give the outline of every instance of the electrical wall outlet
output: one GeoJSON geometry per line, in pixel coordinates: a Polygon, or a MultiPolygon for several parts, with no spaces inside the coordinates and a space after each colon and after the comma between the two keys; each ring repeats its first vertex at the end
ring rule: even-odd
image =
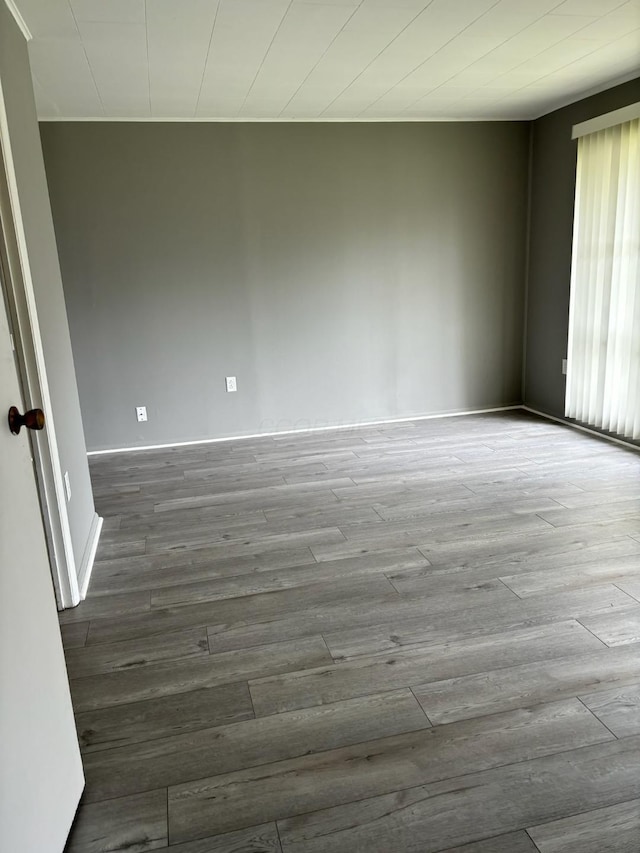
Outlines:
{"type": "Polygon", "coordinates": [[[237,382],[235,376],[230,376],[225,378],[226,388],[226,392],[237,392],[237,382]]]}
{"type": "Polygon", "coordinates": [[[148,419],[146,406],[137,406],[136,409],[136,416],[138,422],[146,422],[148,419]]]}
{"type": "Polygon", "coordinates": [[[562,374],[565,375],[567,374],[567,360],[568,359],[564,358],[562,360],[562,374]]]}
{"type": "Polygon", "coordinates": [[[69,502],[71,498],[71,490],[70,479],[68,471],[64,473],[64,483],[66,495],[67,502],[69,502]]]}

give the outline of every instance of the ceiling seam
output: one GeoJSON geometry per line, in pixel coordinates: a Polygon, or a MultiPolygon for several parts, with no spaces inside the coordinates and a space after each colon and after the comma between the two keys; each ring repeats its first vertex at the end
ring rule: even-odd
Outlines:
{"type": "Polygon", "coordinates": [[[147,77],[148,93],[149,115],[153,116],[152,100],[151,95],[150,63],[149,52],[149,36],[148,23],[147,4],[147,0],[144,0],[145,37],[146,53],[147,77]]]}
{"type": "Polygon", "coordinates": [[[496,0],[490,7],[461,30],[460,30],[451,38],[442,45],[428,57],[426,58],[405,75],[384,93],[377,98],[370,102],[366,108],[360,111],[360,115],[377,103],[410,76],[451,43],[474,24],[486,15],[502,1],[496,0]]]}
{"type": "MultiPolygon", "coordinates": [[[[542,54],[547,50],[560,44],[569,37],[565,37],[558,40],[558,41],[546,46],[545,48],[534,55],[529,57],[525,60],[509,69],[508,71],[502,72],[492,79],[489,83],[492,83],[504,76],[516,70],[525,64],[533,59],[535,59],[542,54]]],[[[519,35],[539,20],[541,20],[547,15],[553,14],[556,9],[563,4],[564,0],[558,5],[544,15],[540,18],[530,24],[518,33],[515,34],[507,40],[507,42],[519,35]]],[[[562,70],[567,67],[568,67],[573,63],[569,62],[566,66],[561,66],[561,69],[556,69],[552,72],[539,78],[535,81],[544,79],[549,76],[562,70]]],[[[572,33],[571,37],[575,36],[579,32],[587,27],[591,26],[593,22],[588,23],[590,24],[586,24],[582,27],[581,27],[573,33],[572,33]]],[[[605,47],[614,42],[618,40],[618,37],[609,42],[605,45],[600,45],[596,50],[601,49],[599,48],[605,47]]],[[[471,96],[481,91],[483,87],[479,87],[471,92],[471,96]]],[[[506,95],[501,97],[496,98],[493,103],[498,103],[506,97],[506,95]]],[[[516,92],[521,91],[527,88],[531,84],[526,84],[528,85],[515,90],[516,92]]],[[[578,61],[585,57],[580,57],[579,59],[571,61],[574,62],[578,61]]],[[[607,15],[603,16],[600,16],[599,21],[607,15]]],[[[417,102],[422,99],[418,99],[413,103],[417,103],[417,102]]],[[[574,16],[563,16],[566,17],[576,17],[574,16]]],[[[413,104],[406,108],[409,109],[413,104]]],[[[586,57],[591,54],[585,54],[586,57]]],[[[457,101],[454,101],[453,104],[457,103],[457,101]]],[[[433,91],[437,90],[437,86],[433,91]]],[[[513,94],[513,91],[509,93],[509,94],[513,94]]],[[[625,5],[626,1],[625,2],[621,5],[625,5]]],[[[610,12],[606,14],[612,14],[610,12]]],[[[620,8],[619,6],[615,9],[620,8]]],[[[500,47],[501,45],[497,46],[500,47]]],[[[483,58],[485,57],[480,57],[483,58]]],[[[465,70],[467,69],[462,69],[465,70]]],[[[461,100],[463,99],[458,99],[461,100]]]]}
{"type": "Polygon", "coordinates": [[[215,13],[208,46],[203,68],[202,75],[194,112],[194,117],[197,117],[201,97],[212,45],[215,30],[221,3],[221,0],[218,0],[215,13]]]}
{"type": "Polygon", "coordinates": [[[67,0],[67,5],[73,20],[80,43],[81,48],[85,58],[89,72],[91,78],[95,89],[98,100],[102,109],[103,114],[106,116],[106,111],[93,71],[80,31],[76,17],[73,8],[71,4],[71,0],[67,0]]]}
{"type": "MultiPolygon", "coordinates": [[[[453,36],[425,59],[409,71],[388,89],[372,101],[362,110],[357,114],[360,116],[367,110],[391,92],[405,80],[413,74],[426,63],[440,52],[444,48],[449,44],[457,39],[463,33],[480,20],[499,4],[502,0],[496,0],[496,2],[461,30],[460,30],[453,36]]],[[[422,94],[418,100],[424,96],[422,94]]]]}
{"type": "Polygon", "coordinates": [[[376,55],[340,92],[318,115],[322,115],[355,83],[398,38],[422,16],[436,0],[431,0],[428,4],[400,30],[376,55]]]}
{"type": "MultiPolygon", "coordinates": [[[[275,3],[261,42],[244,61],[244,82],[226,115],[208,100],[209,91],[222,92],[225,84],[211,78],[211,68],[226,70],[226,54],[219,58],[223,20],[222,0],[207,0],[210,34],[198,30],[199,55],[184,58],[191,76],[200,77],[196,101],[182,116],[157,115],[160,120],[261,120],[339,120],[348,121],[531,120],[579,99],[640,75],[637,58],[640,0],[614,0],[614,8],[582,9],[573,4],[574,15],[563,13],[563,0],[546,0],[540,8],[526,6],[523,15],[534,18],[522,26],[523,14],[510,14],[504,0],[481,2],[482,12],[450,37],[446,36],[463,23],[433,0],[412,3],[405,18],[412,17],[396,34],[397,15],[375,15],[375,29],[366,14],[366,0],[352,0],[329,31],[316,38],[308,72],[287,51],[294,43],[304,49],[305,39],[313,34],[295,14],[296,0],[275,3]],[[288,71],[282,107],[264,102],[278,73],[288,71]],[[369,99],[430,47],[425,41],[433,41],[436,49],[375,99],[369,99]],[[349,66],[362,69],[345,85],[340,82],[349,66]],[[363,46],[340,62],[346,42],[363,46]],[[322,103],[338,87],[341,91],[322,109],[322,103]]],[[[42,78],[48,85],[40,88],[43,112],[51,112],[53,120],[62,117],[47,89],[61,98],[79,120],[143,120],[146,113],[154,119],[150,67],[152,9],[142,0],[144,11],[148,106],[142,89],[137,104],[138,118],[126,111],[127,68],[115,79],[122,84],[118,90],[111,85],[110,64],[118,62],[120,40],[127,32],[98,33],[112,52],[104,57],[88,25],[111,22],[95,21],[97,6],[75,12],[76,0],[68,0],[56,8],[58,16],[39,35],[42,78]],[[85,72],[76,64],[83,55],[97,100],[90,95],[85,72]],[[60,36],[46,35],[65,24],[60,36]],[[74,25],[70,28],[66,15],[67,8],[74,25]],[[47,41],[60,46],[47,51],[47,41]],[[75,51],[79,39],[82,55],[75,51]]],[[[140,37],[135,61],[144,61],[140,37]]]]}
{"type": "MultiPolygon", "coordinates": [[[[42,90],[43,95],[47,98],[55,110],[59,112],[59,108],[57,103],[47,93],[38,76],[32,71],[32,76],[34,84],[34,95],[38,87],[42,90]]],[[[36,99],[37,102],[37,96],[36,99]]]]}
{"type": "MultiPolygon", "coordinates": [[[[588,53],[547,74],[542,76],[536,80],[536,83],[549,77],[585,59],[603,49],[609,47],[619,41],[620,37],[618,36],[605,44],[601,44],[596,48],[588,53]]],[[[497,99],[495,103],[498,104],[508,96],[522,92],[529,88],[533,84],[528,84],[512,91],[509,94],[497,99]]],[[[640,27],[629,31],[626,35],[631,35],[635,33],[640,33],[640,27]]],[[[640,67],[637,72],[640,73],[640,67]]]]}
{"type": "Polygon", "coordinates": [[[260,64],[249,87],[237,114],[239,116],[245,105],[263,67],[267,57],[278,35],[289,12],[293,4],[293,0],[289,0],[289,3],[267,48],[260,64]]]}
{"type": "MultiPolygon", "coordinates": [[[[406,107],[403,111],[404,112],[412,107],[421,100],[428,95],[440,88],[446,83],[462,72],[466,71],[470,68],[477,62],[489,56],[494,52],[502,47],[507,44],[514,39],[526,32],[527,28],[528,29],[542,20],[548,15],[553,14],[555,10],[564,4],[565,0],[560,0],[557,6],[552,7],[552,9],[544,13],[534,20],[530,22],[520,30],[512,34],[502,42],[491,49],[481,56],[476,58],[468,65],[458,71],[445,81],[432,89],[426,92],[406,107]]],[[[481,16],[469,25],[470,26],[478,20],[479,20],[483,17],[495,7],[491,7],[481,16]]],[[[493,82],[501,76],[504,76],[501,74],[499,74],[495,77],[489,82],[493,82]]],[[[473,90],[472,94],[481,91],[483,87],[479,87],[477,90],[473,90]]],[[[503,73],[509,73],[519,66],[515,66],[508,71],[503,73]]],[[[454,105],[463,99],[458,99],[458,101],[453,101],[454,105]]],[[[432,56],[437,55],[437,50],[432,56]]],[[[415,70],[421,66],[417,66],[415,70]]],[[[394,87],[388,91],[392,91],[394,87]]],[[[561,42],[564,39],[560,39],[561,42]]],[[[524,64],[523,62],[519,64],[524,64]]],[[[626,0],[623,1],[626,2],[626,0]]],[[[543,52],[545,51],[540,51],[543,52]]],[[[527,61],[529,60],[524,60],[527,61]]],[[[409,72],[412,73],[414,72],[409,72]]],[[[398,81],[401,82],[403,81],[398,81]]],[[[394,84],[397,85],[399,84],[394,84]]]]}
{"type": "Polygon", "coordinates": [[[316,62],[306,75],[296,90],[291,96],[284,106],[280,111],[279,116],[286,110],[292,100],[296,97],[311,75],[316,69],[322,61],[336,41],[356,14],[361,8],[365,0],[360,0],[358,6],[356,7],[335,36],[331,40],[329,44],[316,62]]]}

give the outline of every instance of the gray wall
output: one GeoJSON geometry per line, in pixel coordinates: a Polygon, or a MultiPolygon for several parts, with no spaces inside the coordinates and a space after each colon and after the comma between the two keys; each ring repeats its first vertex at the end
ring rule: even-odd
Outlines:
{"type": "Polygon", "coordinates": [[[520,401],[528,126],[518,123],[417,124],[215,124],[44,123],[41,130],[89,449],[122,447],[495,406],[520,401]],[[134,406],[148,406],[149,423],[136,424],[134,406]],[[237,375],[238,393],[225,394],[224,376],[237,375]]]}
{"type": "Polygon", "coordinates": [[[0,1],[3,17],[0,33],[0,68],[20,204],[51,398],[52,411],[45,414],[55,423],[61,471],[69,471],[72,493],[71,501],[67,504],[75,562],[79,568],[88,541],[90,529],[95,515],[69,330],[39,134],[26,43],[5,6],[0,1]]]}
{"type": "Polygon", "coordinates": [[[571,138],[572,125],[640,100],[640,78],[546,115],[533,123],[533,142],[530,253],[528,295],[525,386],[525,403],[544,412],[560,417],[564,416],[565,379],[560,369],[567,348],[571,260],[577,145],[571,138]]]}

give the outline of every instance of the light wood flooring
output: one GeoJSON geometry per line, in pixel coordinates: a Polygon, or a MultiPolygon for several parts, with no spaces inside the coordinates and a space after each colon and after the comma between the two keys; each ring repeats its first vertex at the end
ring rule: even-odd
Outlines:
{"type": "Polygon", "coordinates": [[[86,776],[85,793],[67,849],[68,853],[163,851],[169,853],[632,853],[640,852],[640,454],[519,411],[95,457],[91,465],[97,508],[106,521],[88,599],[60,618],[86,776]]]}

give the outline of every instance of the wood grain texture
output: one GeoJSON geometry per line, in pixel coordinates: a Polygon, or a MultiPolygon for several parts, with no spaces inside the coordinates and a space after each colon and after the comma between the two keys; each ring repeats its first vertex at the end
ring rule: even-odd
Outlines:
{"type": "Polygon", "coordinates": [[[67,666],[69,677],[73,679],[104,673],[129,670],[163,661],[174,661],[186,658],[208,656],[209,650],[206,630],[202,628],[191,628],[180,631],[118,643],[86,646],[80,649],[70,649],[66,655],[67,666]]]}
{"type": "MultiPolygon", "coordinates": [[[[159,849],[156,853],[282,853],[277,829],[275,823],[271,823],[237,831],[182,844],[173,845],[159,849]]],[[[513,853],[529,853],[523,849],[513,853]]]]}
{"type": "Polygon", "coordinates": [[[575,699],[569,702],[518,711],[472,721],[437,727],[273,764],[269,766],[217,776],[169,788],[169,825],[171,842],[192,839],[254,823],[330,807],[349,800],[360,800],[381,793],[459,775],[462,770],[479,769],[526,760],[562,750],[568,736],[584,745],[612,739],[612,735],[575,699]]]}
{"type": "Polygon", "coordinates": [[[87,755],[84,762],[86,782],[85,799],[91,801],[156,788],[159,783],[174,785],[191,780],[280,761],[302,755],[309,755],[361,742],[426,728],[431,725],[410,690],[392,691],[374,696],[282,714],[224,726],[87,755]]]}
{"type": "MultiPolygon", "coordinates": [[[[482,570],[494,566],[494,575],[509,574],[518,571],[528,571],[573,566],[599,559],[605,560],[612,556],[619,556],[637,552],[636,545],[640,544],[628,534],[628,524],[614,521],[601,521],[590,525],[567,529],[550,528],[525,534],[515,534],[487,540],[452,542],[420,547],[434,569],[449,572],[454,569],[465,570],[471,569],[482,570]]],[[[542,477],[537,483],[538,488],[545,489],[547,480],[542,477]]]]}
{"type": "MultiPolygon", "coordinates": [[[[619,581],[617,585],[625,592],[640,603],[640,580],[636,578],[632,579],[627,579],[619,581]]],[[[640,541],[640,531],[637,535],[640,541]]]]}
{"type": "Polygon", "coordinates": [[[187,604],[199,601],[208,601],[252,595],[290,588],[317,584],[338,583],[346,577],[352,578],[383,573],[392,569],[396,571],[400,568],[411,568],[428,565],[427,559],[416,549],[409,548],[356,557],[349,559],[268,571],[262,571],[236,577],[203,581],[199,583],[184,583],[154,591],[151,596],[151,607],[168,607],[178,604],[187,604]]]}
{"type": "Polygon", "coordinates": [[[520,575],[501,576],[501,580],[520,597],[524,597],[558,589],[565,589],[579,587],[584,587],[591,583],[600,584],[605,582],[622,583],[635,577],[640,570],[640,553],[630,556],[612,559],[592,565],[586,565],[575,568],[560,570],[556,569],[530,572],[520,575]]]}
{"type": "MultiPolygon", "coordinates": [[[[231,627],[247,624],[248,609],[252,620],[257,623],[273,621],[290,612],[296,613],[313,608],[323,612],[334,604],[354,599],[381,598],[387,601],[397,601],[397,593],[383,574],[378,573],[371,577],[347,577],[337,582],[308,585],[303,588],[280,589],[255,595],[162,608],[117,619],[108,618],[92,620],[86,645],[150,636],[196,625],[207,625],[231,627]]],[[[514,596],[502,584],[504,591],[503,595],[514,596]]],[[[280,640],[281,635],[272,641],[280,640]]]]}
{"type": "MultiPolygon", "coordinates": [[[[624,576],[624,571],[631,563],[624,565],[623,561],[632,558],[640,561],[640,553],[631,537],[618,538],[606,543],[587,544],[577,547],[582,541],[582,537],[576,537],[575,548],[570,548],[566,541],[555,547],[549,543],[548,538],[537,535],[529,543],[528,556],[518,557],[518,553],[508,552],[503,556],[487,549],[483,559],[458,560],[453,554],[448,560],[446,554],[424,549],[431,557],[429,567],[396,571],[388,575],[398,591],[404,594],[422,594],[433,586],[469,582],[479,582],[499,575],[504,582],[511,576],[517,583],[521,574],[523,580],[529,580],[534,576],[539,577],[539,591],[544,593],[548,589],[555,591],[564,585],[571,587],[571,578],[564,575],[572,571],[577,578],[584,565],[585,579],[593,583],[608,583],[613,578],[624,576]],[[606,576],[607,566],[620,562],[622,571],[611,571],[611,577],[606,576]],[[603,576],[598,579],[597,570],[603,571],[603,576]],[[557,574],[559,583],[554,584],[553,579],[557,574]],[[535,559],[535,572],[531,559],[535,559]]],[[[523,548],[521,540],[517,546],[523,548]]]]}
{"type": "Polygon", "coordinates": [[[604,612],[600,614],[582,617],[580,621],[585,627],[610,647],[640,642],[640,606],[636,606],[614,613],[604,612]]]}
{"type": "Polygon", "coordinates": [[[73,608],[61,611],[59,615],[60,625],[66,625],[71,623],[97,619],[101,617],[113,620],[123,615],[140,614],[150,610],[150,593],[143,591],[119,595],[89,597],[73,608]]]}
{"type": "Polygon", "coordinates": [[[432,614],[428,620],[421,618],[398,618],[390,623],[381,623],[324,634],[325,639],[334,659],[342,660],[357,656],[424,645],[448,643],[480,636],[576,618],[585,626],[588,615],[605,611],[614,623],[619,611],[628,609],[629,597],[614,585],[605,585],[553,595],[537,596],[523,601],[508,599],[488,605],[465,608],[463,620],[452,620],[449,613],[432,614]]]}
{"type": "Polygon", "coordinates": [[[640,656],[635,646],[623,646],[615,649],[605,649],[585,655],[532,663],[416,686],[413,690],[432,722],[444,723],[520,707],[524,698],[530,702],[543,702],[587,693],[599,687],[609,687],[634,683],[640,679],[640,656]]]}
{"type": "Polygon", "coordinates": [[[104,561],[91,583],[91,595],[120,593],[128,591],[155,590],[192,583],[242,575],[315,563],[315,559],[308,548],[294,548],[282,551],[273,551],[259,555],[251,555],[232,558],[221,558],[217,552],[213,559],[207,549],[203,548],[174,555],[169,560],[166,555],[145,555],[133,558],[104,561]]]}
{"type": "Polygon", "coordinates": [[[637,519],[640,508],[640,500],[628,500],[621,502],[603,502],[598,505],[574,509],[545,510],[539,513],[540,517],[557,527],[562,526],[575,526],[596,522],[608,517],[619,519],[624,518],[637,519]]]}
{"type": "Polygon", "coordinates": [[[157,850],[167,845],[167,810],[166,789],[126,797],[108,800],[93,804],[82,804],[80,808],[66,848],[65,853],[131,853],[143,853],[148,850],[157,850]]]}
{"type": "MultiPolygon", "coordinates": [[[[439,614],[446,613],[451,622],[451,614],[478,606],[496,607],[507,601],[515,601],[518,597],[498,580],[494,580],[470,587],[464,587],[437,595],[429,595],[400,597],[389,582],[389,592],[370,597],[366,595],[337,598],[330,604],[319,604],[313,607],[304,607],[304,593],[301,594],[302,609],[278,613],[270,620],[231,624],[225,623],[208,625],[209,644],[212,650],[242,648],[273,641],[284,634],[292,639],[306,637],[314,634],[331,632],[359,625],[368,626],[386,622],[395,617],[400,620],[420,617],[424,622],[425,616],[430,620],[439,614]]],[[[369,591],[374,591],[372,585],[368,584],[369,591]]]]}
{"type": "Polygon", "coordinates": [[[640,455],[518,411],[300,435],[271,437],[93,457],[90,464],[97,510],[105,519],[88,598],[60,617],[88,786],[70,844],[71,853],[153,850],[181,853],[283,853],[387,853],[534,853],[528,830],[580,818],[584,839],[607,837],[610,807],[639,798],[639,665],[640,455]]]}
{"type": "Polygon", "coordinates": [[[609,690],[600,690],[596,692],[584,694],[579,697],[584,704],[603,722],[616,737],[622,738],[640,734],[640,683],[631,685],[622,686],[609,690]]]}
{"type": "Polygon", "coordinates": [[[62,639],[65,650],[79,648],[85,645],[90,623],[89,621],[83,621],[81,622],[72,622],[60,625],[62,639]]]}
{"type": "Polygon", "coordinates": [[[575,621],[520,629],[450,643],[397,651],[391,654],[357,657],[345,663],[249,681],[255,711],[258,716],[329,702],[374,692],[382,682],[389,688],[420,685],[416,694],[429,714],[429,703],[424,701],[423,682],[428,679],[438,683],[441,679],[460,677],[466,674],[514,666],[525,661],[539,660],[564,654],[603,648],[602,644],[575,621]]]}
{"type": "Polygon", "coordinates": [[[119,747],[253,718],[254,714],[247,682],[237,682],[207,689],[198,689],[182,693],[90,711],[76,713],[76,724],[81,748],[86,752],[119,747]]]}
{"type": "Polygon", "coordinates": [[[135,540],[127,539],[123,541],[109,541],[108,535],[101,546],[99,559],[111,559],[119,557],[122,558],[136,556],[145,553],[146,543],[144,538],[140,538],[135,540]]]}
{"type": "Polygon", "coordinates": [[[640,843],[640,798],[631,801],[588,812],[531,828],[528,831],[541,853],[637,853],[640,843]]]}
{"type": "Polygon", "coordinates": [[[438,853],[540,853],[537,849],[526,832],[522,831],[494,837],[441,851],[438,853]]]}
{"type": "Polygon", "coordinates": [[[391,850],[401,850],[405,853],[433,853],[484,838],[524,829],[541,820],[546,822],[635,798],[640,790],[640,742],[635,738],[626,742],[614,741],[451,779],[444,782],[407,789],[277,822],[284,853],[354,853],[365,850],[369,853],[387,853],[391,850]]]}
{"type": "Polygon", "coordinates": [[[338,527],[330,527],[294,532],[285,532],[257,533],[254,527],[250,526],[243,532],[236,530],[231,534],[225,531],[215,532],[191,532],[184,530],[181,536],[147,538],[146,553],[161,553],[167,551],[190,549],[197,549],[203,546],[211,546],[210,550],[221,557],[230,556],[242,556],[255,553],[258,548],[265,550],[279,550],[288,543],[298,546],[333,545],[343,542],[345,537],[338,527]]]}
{"type": "Polygon", "coordinates": [[[426,524],[416,520],[388,522],[384,524],[344,526],[343,530],[346,541],[337,540],[332,542],[309,543],[312,552],[318,561],[358,555],[365,546],[370,550],[378,550],[383,548],[416,546],[421,549],[448,542],[470,539],[486,539],[546,530],[548,523],[536,515],[524,516],[505,512],[497,516],[489,512],[470,523],[465,512],[460,510],[452,517],[440,516],[426,524]]]}
{"type": "Polygon", "coordinates": [[[294,644],[287,642],[169,662],[149,664],[138,668],[105,673],[95,676],[89,676],[71,681],[71,689],[74,708],[79,712],[187,692],[239,681],[245,681],[265,671],[279,672],[317,666],[332,660],[321,636],[302,640],[294,644]]]}

